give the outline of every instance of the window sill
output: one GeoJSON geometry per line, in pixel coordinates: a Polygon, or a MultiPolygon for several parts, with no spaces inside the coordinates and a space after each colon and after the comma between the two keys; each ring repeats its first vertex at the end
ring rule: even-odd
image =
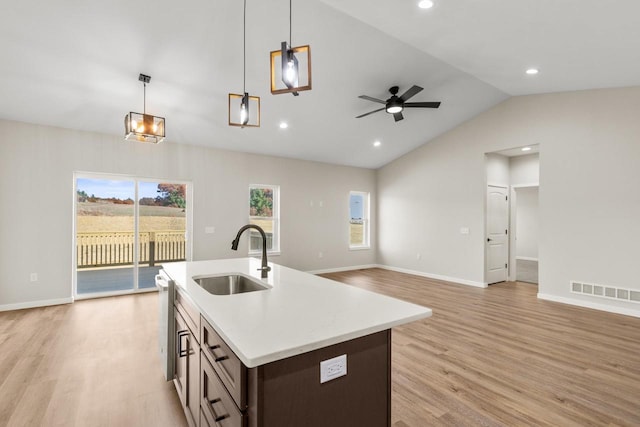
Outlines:
{"type": "Polygon", "coordinates": [[[371,250],[370,246],[350,246],[349,249],[351,251],[371,250]]]}

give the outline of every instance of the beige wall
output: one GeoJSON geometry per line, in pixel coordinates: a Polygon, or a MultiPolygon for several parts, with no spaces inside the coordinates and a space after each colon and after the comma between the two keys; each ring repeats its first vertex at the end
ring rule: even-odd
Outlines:
{"type": "MultiPolygon", "coordinates": [[[[230,251],[230,245],[238,229],[248,221],[248,186],[252,183],[281,185],[281,255],[270,259],[274,262],[302,270],[314,270],[373,264],[376,260],[375,249],[360,251],[348,251],[348,196],[350,190],[369,191],[375,207],[375,171],[281,158],[247,154],[186,145],[164,143],[157,146],[128,142],[119,137],[6,121],[0,121],[0,269],[0,307],[71,298],[72,259],[73,171],[108,173],[191,181],[194,189],[193,212],[193,255],[194,260],[247,256],[246,240],[237,252],[230,251]],[[38,272],[39,282],[28,282],[31,272],[38,272]],[[205,226],[215,226],[215,234],[204,234],[205,226]]],[[[375,227],[372,231],[372,248],[376,244],[375,227]]],[[[372,210],[372,223],[375,224],[375,210],[372,210]]]]}
{"type": "Polygon", "coordinates": [[[539,169],[540,171],[539,156],[538,152],[533,154],[512,157],[509,159],[510,177],[510,184],[516,186],[535,185],[539,185],[539,169]]]}
{"type": "Polygon", "coordinates": [[[515,230],[512,230],[516,237],[515,246],[515,254],[516,258],[523,258],[531,260],[538,260],[539,215],[538,214],[538,187],[525,187],[516,189],[516,211],[515,230]]]}
{"type": "Polygon", "coordinates": [[[539,194],[540,240],[539,244],[540,278],[539,292],[546,298],[632,313],[639,313],[638,304],[570,294],[568,281],[576,280],[640,290],[639,250],[637,243],[640,239],[640,192],[636,188],[640,178],[640,87],[516,97],[512,98],[379,170],[378,177],[378,222],[379,262],[391,266],[477,283],[484,281],[484,219],[485,153],[527,145],[540,144],[540,187],[539,194]],[[459,227],[470,227],[470,235],[460,235],[459,227]]]}

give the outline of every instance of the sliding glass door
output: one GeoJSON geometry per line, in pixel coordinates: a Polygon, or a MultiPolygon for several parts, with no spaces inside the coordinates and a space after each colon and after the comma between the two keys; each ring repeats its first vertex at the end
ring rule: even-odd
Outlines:
{"type": "Polygon", "coordinates": [[[174,183],[155,181],[138,181],[138,188],[138,225],[140,240],[138,262],[138,288],[155,288],[155,276],[159,271],[161,263],[186,259],[186,185],[174,183]]]}
{"type": "Polygon", "coordinates": [[[77,174],[75,181],[75,296],[80,298],[125,293],[155,289],[154,279],[162,262],[180,261],[188,258],[187,231],[187,184],[167,181],[83,174],[77,174]]]}

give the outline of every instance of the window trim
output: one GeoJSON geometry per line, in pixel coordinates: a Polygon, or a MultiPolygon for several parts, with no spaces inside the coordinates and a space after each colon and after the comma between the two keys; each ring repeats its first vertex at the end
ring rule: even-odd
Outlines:
{"type": "MultiPolygon", "coordinates": [[[[281,255],[280,246],[280,186],[271,184],[250,184],[249,189],[247,203],[247,207],[250,211],[251,194],[251,190],[256,188],[261,189],[268,188],[273,191],[273,215],[271,219],[274,223],[273,227],[275,231],[273,234],[272,240],[274,248],[272,249],[267,249],[268,255],[277,256],[281,255]]],[[[248,256],[261,255],[261,249],[257,250],[251,250],[250,233],[247,233],[248,256]]],[[[262,217],[248,215],[249,223],[254,219],[261,219],[265,217],[262,217]]]]}
{"type": "Polygon", "coordinates": [[[351,242],[350,226],[348,229],[348,236],[349,250],[367,250],[371,248],[370,241],[371,240],[370,235],[370,192],[353,190],[349,192],[347,209],[348,211],[348,220],[351,221],[351,213],[350,209],[351,205],[351,199],[352,195],[359,195],[363,196],[365,206],[363,209],[363,243],[354,245],[351,242]]]}

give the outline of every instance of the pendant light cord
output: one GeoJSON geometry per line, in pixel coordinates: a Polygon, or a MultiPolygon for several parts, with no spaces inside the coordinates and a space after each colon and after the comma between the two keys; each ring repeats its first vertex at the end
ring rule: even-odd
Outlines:
{"type": "Polygon", "coordinates": [[[290,23],[289,21],[290,27],[290,35],[289,39],[290,43],[290,48],[294,47],[293,46],[292,41],[292,0],[290,0],[290,23]]]}
{"type": "Polygon", "coordinates": [[[146,83],[147,82],[143,83],[143,114],[146,115],[146,83]]]}
{"type": "Polygon", "coordinates": [[[244,11],[243,32],[243,96],[245,92],[246,94],[246,0],[244,0],[244,11]]]}

